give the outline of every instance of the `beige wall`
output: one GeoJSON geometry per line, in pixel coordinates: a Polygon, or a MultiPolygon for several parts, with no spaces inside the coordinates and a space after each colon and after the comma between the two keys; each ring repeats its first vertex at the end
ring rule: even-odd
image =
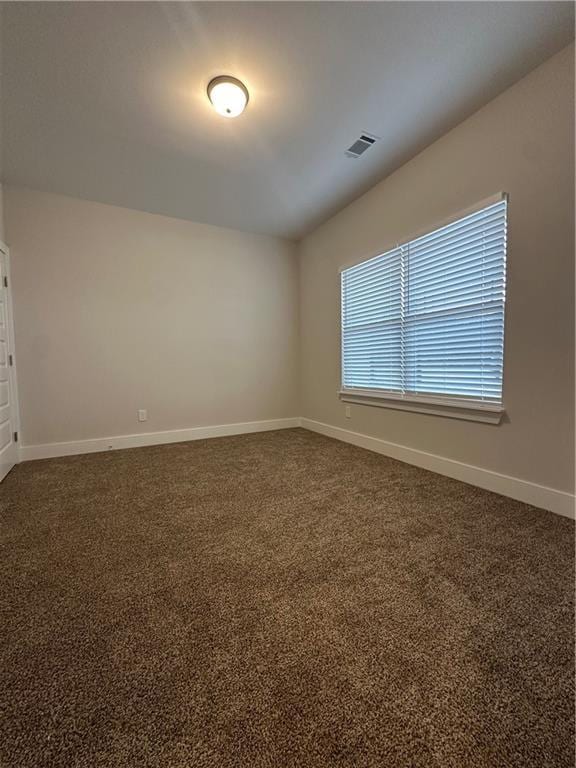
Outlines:
{"type": "Polygon", "coordinates": [[[551,59],[308,236],[300,245],[302,416],[565,491],[574,489],[574,52],[571,46],[551,59]],[[506,325],[504,398],[508,416],[501,427],[353,404],[351,419],[344,419],[344,406],[339,400],[339,266],[376,253],[498,191],[509,192],[508,293],[506,325]]]}
{"type": "Polygon", "coordinates": [[[25,445],[297,416],[297,342],[297,264],[293,245],[279,239],[229,230],[53,195],[8,187],[4,189],[7,238],[11,251],[15,312],[16,342],[23,439],[25,445]],[[136,421],[139,407],[149,410],[148,422],[136,421]]]}

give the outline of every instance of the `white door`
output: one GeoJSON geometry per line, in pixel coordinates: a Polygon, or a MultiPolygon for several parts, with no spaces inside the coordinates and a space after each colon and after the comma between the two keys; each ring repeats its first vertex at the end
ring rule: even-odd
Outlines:
{"type": "Polygon", "coordinates": [[[8,251],[0,242],[0,482],[18,461],[17,436],[17,417],[15,378],[13,365],[14,361],[13,338],[11,322],[11,308],[9,292],[8,261],[8,251]]]}

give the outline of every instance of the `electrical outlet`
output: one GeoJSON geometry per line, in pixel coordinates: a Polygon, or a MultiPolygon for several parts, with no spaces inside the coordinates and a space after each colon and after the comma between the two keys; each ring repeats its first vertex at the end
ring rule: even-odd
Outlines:
{"type": "Polygon", "coordinates": [[[147,414],[147,410],[145,409],[139,409],[138,412],[138,420],[139,422],[143,422],[147,421],[148,416],[147,414]]]}
{"type": "Polygon", "coordinates": [[[347,419],[351,418],[351,406],[347,405],[346,407],[345,405],[345,418],[347,418],[347,419]]]}

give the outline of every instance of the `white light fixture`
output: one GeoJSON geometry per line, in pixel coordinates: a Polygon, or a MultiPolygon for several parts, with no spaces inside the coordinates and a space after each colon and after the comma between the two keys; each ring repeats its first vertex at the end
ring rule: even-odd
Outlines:
{"type": "Polygon", "coordinates": [[[239,80],[230,76],[219,76],[209,82],[207,89],[208,96],[215,110],[221,115],[228,118],[236,117],[243,112],[248,102],[249,96],[248,92],[244,84],[239,80]]]}

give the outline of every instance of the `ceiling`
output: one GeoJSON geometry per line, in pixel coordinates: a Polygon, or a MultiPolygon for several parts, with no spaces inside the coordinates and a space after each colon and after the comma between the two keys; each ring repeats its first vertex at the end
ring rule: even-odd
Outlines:
{"type": "Polygon", "coordinates": [[[297,239],[424,148],[573,39],[574,5],[570,2],[240,2],[236,3],[88,2],[10,2],[2,6],[2,48],[3,180],[9,183],[212,224],[297,239]],[[204,92],[209,79],[223,73],[236,75],[248,85],[251,100],[244,115],[229,121],[213,112],[204,92]],[[382,138],[359,159],[348,159],[344,152],[363,131],[382,138]]]}

